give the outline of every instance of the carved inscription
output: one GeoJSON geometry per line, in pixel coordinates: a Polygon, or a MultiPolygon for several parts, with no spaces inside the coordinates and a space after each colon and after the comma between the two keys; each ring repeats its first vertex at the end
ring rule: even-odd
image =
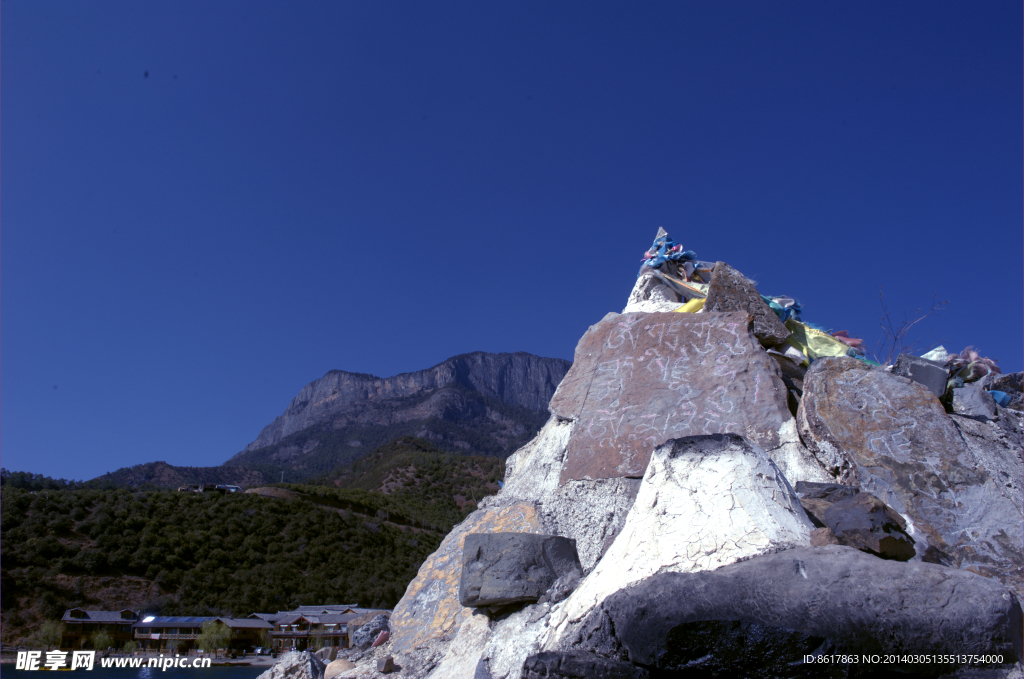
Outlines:
{"type": "Polygon", "coordinates": [[[654,448],[667,440],[696,434],[735,433],[743,435],[764,446],[777,445],[777,429],[789,416],[779,380],[750,330],[750,315],[744,312],[695,314],[668,313],[624,314],[601,322],[588,333],[587,369],[591,375],[576,374],[576,388],[588,388],[575,402],[582,403],[577,414],[578,421],[569,442],[560,482],[572,479],[620,477],[642,477],[654,448]]]}

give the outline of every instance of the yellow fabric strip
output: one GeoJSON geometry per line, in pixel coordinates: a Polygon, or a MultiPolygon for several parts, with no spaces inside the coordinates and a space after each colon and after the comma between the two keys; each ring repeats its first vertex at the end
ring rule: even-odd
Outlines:
{"type": "Polygon", "coordinates": [[[692,299],[687,302],[675,310],[675,312],[684,313],[694,313],[702,309],[705,303],[706,299],[692,299]]]}
{"type": "Polygon", "coordinates": [[[805,325],[797,321],[791,319],[784,324],[791,333],[786,343],[801,351],[810,359],[814,359],[829,356],[846,356],[849,348],[846,344],[823,332],[805,325]]]}

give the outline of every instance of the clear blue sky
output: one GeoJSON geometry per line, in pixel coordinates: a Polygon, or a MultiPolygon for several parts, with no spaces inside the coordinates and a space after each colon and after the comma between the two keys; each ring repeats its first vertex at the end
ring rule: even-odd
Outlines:
{"type": "Polygon", "coordinates": [[[0,418],[3,467],[84,479],[127,465],[159,460],[181,465],[217,465],[247,445],[304,385],[334,368],[383,376],[423,369],[461,352],[523,352],[569,358],[586,326],[623,307],[643,253],[660,225],[704,260],[724,260],[758,281],[762,293],[793,295],[804,304],[804,319],[874,341],[879,337],[879,285],[896,314],[948,297],[949,309],[914,336],[958,350],[971,343],[1009,372],[1022,369],[1022,7],[1020,2],[688,2],[684,3],[504,2],[52,2],[5,0],[0,7],[0,418]]]}

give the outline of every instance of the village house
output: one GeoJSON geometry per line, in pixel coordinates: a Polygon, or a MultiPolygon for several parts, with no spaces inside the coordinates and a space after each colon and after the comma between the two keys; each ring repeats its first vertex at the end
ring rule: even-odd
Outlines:
{"type": "Polygon", "coordinates": [[[304,650],[312,646],[319,647],[349,647],[349,621],[365,613],[369,609],[361,608],[356,605],[326,605],[324,606],[301,606],[291,611],[274,613],[254,613],[249,617],[261,619],[273,625],[273,630],[270,635],[274,649],[280,651],[295,650],[304,650]]]}
{"type": "Polygon", "coordinates": [[[258,618],[241,618],[198,616],[147,616],[134,625],[134,639],[139,645],[139,649],[165,651],[191,650],[195,649],[204,624],[209,621],[224,625],[231,630],[231,636],[228,646],[231,650],[248,652],[262,645],[263,634],[273,629],[273,624],[258,618]]]}
{"type": "Polygon", "coordinates": [[[129,609],[114,611],[89,610],[78,608],[66,610],[61,620],[64,625],[64,630],[60,644],[60,649],[69,649],[92,648],[92,636],[95,632],[104,631],[110,636],[112,647],[119,648],[132,638],[132,626],[138,619],[139,613],[129,609]]]}

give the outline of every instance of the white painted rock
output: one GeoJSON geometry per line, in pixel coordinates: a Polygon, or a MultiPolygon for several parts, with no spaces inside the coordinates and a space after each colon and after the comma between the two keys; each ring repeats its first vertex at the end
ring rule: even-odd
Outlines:
{"type": "Polygon", "coordinates": [[[655,449],[634,504],[619,535],[593,571],[552,616],[548,649],[563,636],[569,625],[579,621],[606,597],[618,590],[660,572],[691,572],[709,570],[755,556],[799,546],[809,546],[811,523],[779,468],[759,449],[735,434],[718,434],[677,438],[655,449]]]}

